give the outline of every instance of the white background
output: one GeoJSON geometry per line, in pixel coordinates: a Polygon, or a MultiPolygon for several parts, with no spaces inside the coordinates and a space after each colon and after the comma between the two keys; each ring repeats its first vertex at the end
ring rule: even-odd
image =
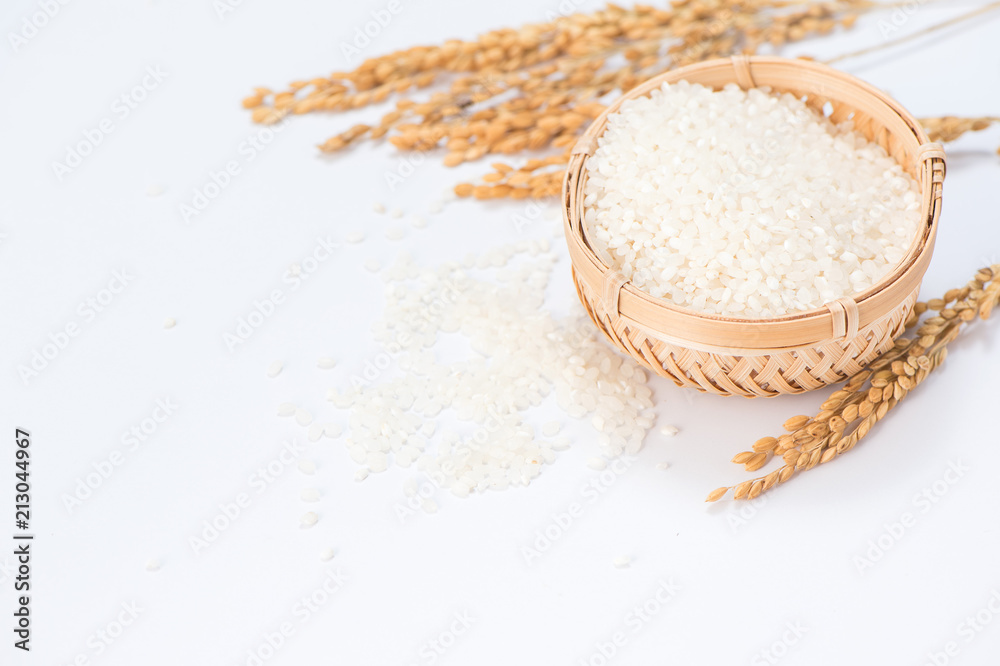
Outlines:
{"type": "MultiPolygon", "coordinates": [[[[575,443],[529,487],[460,500],[438,491],[439,513],[397,518],[406,470],[394,467],[359,484],[342,441],[321,440],[305,454],[320,465],[314,478],[289,468],[261,495],[251,491],[247,478],[303,431],[275,414],[276,404],[291,399],[327,420],[346,421],[322,396],[329,386],[343,387],[379,351],[368,329],[381,315],[381,279],[362,268],[369,257],[388,263],[404,248],[428,266],[526,238],[552,238],[561,256],[549,294],[553,311],[567,312],[575,299],[554,213],[520,233],[511,221],[520,204],[457,202],[396,243],[383,236],[397,221],[371,212],[375,200],[417,215],[461,177],[483,172],[484,164],[449,171],[430,160],[393,193],[383,179],[401,160],[387,145],[366,145],[336,158],[320,158],[314,144],[377,112],[297,118],[251,163],[240,152],[241,143],[258,132],[238,103],[256,85],[276,86],[348,67],[339,47],[385,3],[247,0],[220,19],[210,2],[70,2],[15,53],[6,37],[38,8],[28,0],[3,3],[0,77],[0,234],[0,396],[2,541],[12,545],[13,428],[32,432],[34,649],[29,656],[13,649],[11,546],[0,549],[0,663],[184,664],[238,665],[286,620],[295,630],[267,664],[430,664],[420,652],[464,611],[474,624],[434,664],[603,664],[597,648],[621,631],[625,639],[608,664],[765,664],[760,651],[783,639],[788,622],[806,628],[780,664],[921,664],[953,640],[960,651],[948,663],[993,664],[1000,650],[1000,616],[967,641],[959,626],[1000,591],[997,427],[998,321],[979,324],[956,344],[946,365],[852,453],[796,479],[755,504],[703,504],[708,490],[749,477],[728,459],[795,413],[812,413],[822,394],[753,401],[690,394],[658,379],[653,382],[660,421],[682,429],[672,440],[652,432],[638,461],[593,504],[580,491],[597,476],[584,462],[598,451],[590,424],[571,422],[552,405],[537,421],[559,418],[575,443]],[[344,247],[294,292],[281,280],[289,265],[310,253],[321,235],[337,240],[360,228],[369,240],[344,247]],[[203,214],[185,226],[177,209],[230,160],[240,161],[242,171],[203,214]],[[275,287],[288,299],[247,343],[230,352],[222,337],[275,287]],[[241,491],[253,502],[209,548],[195,555],[188,539],[241,491]],[[573,501],[584,504],[584,515],[529,565],[521,551],[573,501]],[[71,321],[81,332],[26,386],[16,370],[71,321]],[[158,398],[172,399],[178,410],[136,451],[124,451],[121,434],[150,415],[158,398]],[[51,168],[105,117],[115,130],[61,182],[51,168]],[[80,507],[68,512],[62,498],[116,449],[125,460],[80,507]],[[337,570],[348,580],[309,621],[299,624],[292,607],[337,570]],[[113,102],[140,83],[148,66],[168,75],[127,118],[114,114],[113,102]],[[77,311],[122,269],[135,277],[92,322],[77,311]],[[627,617],[670,579],[681,589],[638,629],[627,617]],[[138,619],[98,655],[95,638],[132,601],[141,609],[138,619]],[[960,461],[968,471],[932,505],[913,499],[960,461]],[[860,572],[857,562],[880,536],[890,547],[875,565],[860,572]],[[896,539],[885,530],[907,512],[917,521],[896,539]],[[298,516],[312,508],[321,516],[316,527],[300,530],[298,516]],[[324,493],[319,505],[298,500],[307,485],[324,493]],[[315,359],[328,355],[340,360],[334,371],[318,371],[315,359]],[[285,372],[271,381],[264,370],[278,358],[285,372]],[[632,557],[629,569],[612,566],[619,554],[632,557]],[[318,558],[326,546],[337,552],[330,563],[318,558]]],[[[996,16],[842,65],[844,69],[886,89],[918,116],[1000,114],[1000,21],[996,16]]],[[[923,291],[929,298],[964,283],[980,264],[1000,261],[1000,133],[995,128],[952,145],[939,242],[923,291]]],[[[557,3],[403,0],[403,10],[364,52],[365,56],[543,19],[557,3]]],[[[881,15],[864,18],[854,30],[786,50],[826,57],[882,42],[881,15]]],[[[977,3],[952,2],[920,7],[893,37],[967,11],[977,3]]]]}

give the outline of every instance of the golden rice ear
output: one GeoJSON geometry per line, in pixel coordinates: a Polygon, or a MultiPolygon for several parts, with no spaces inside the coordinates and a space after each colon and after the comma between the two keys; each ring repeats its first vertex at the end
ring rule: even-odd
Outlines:
{"type": "MultiPolygon", "coordinates": [[[[826,408],[821,414],[829,413],[829,431],[820,439],[783,452],[784,467],[763,477],[743,482],[734,488],[734,499],[752,499],[756,492],[763,492],[790,479],[797,469],[805,470],[831,461],[855,446],[940,364],[948,353],[947,345],[957,337],[963,326],[977,320],[975,314],[1000,302],[1000,264],[978,271],[966,287],[948,291],[943,299],[933,299],[931,308],[920,302],[913,311],[926,313],[941,310],[941,315],[927,318],[922,327],[926,335],[916,339],[904,338],[889,351],[852,376],[843,389],[834,392],[822,406],[826,408]],[[872,401],[873,396],[878,399],[877,408],[872,401]]],[[[806,417],[793,417],[797,426],[806,417]]],[[[710,498],[721,491],[723,495],[729,488],[715,490],[710,498]]],[[[769,442],[769,438],[762,438],[759,442],[769,442]]]]}
{"type": "MultiPolygon", "coordinates": [[[[603,110],[605,96],[634,88],[652,73],[738,53],[752,54],[764,43],[776,46],[852,26],[857,17],[876,6],[866,2],[798,3],[770,0],[747,3],[740,0],[714,0],[710,3],[683,3],[661,8],[642,4],[626,8],[612,4],[599,10],[558,16],[551,21],[489,31],[472,40],[451,40],[435,45],[418,46],[382,55],[364,53],[356,42],[341,44],[342,55],[359,63],[355,69],[292,82],[284,91],[259,86],[241,101],[256,123],[276,123],[288,114],[348,112],[395,99],[395,107],[366,129],[341,133],[322,142],[319,147],[324,152],[342,151],[361,141],[385,138],[403,152],[447,148],[449,165],[489,155],[509,155],[563,148],[550,169],[528,168],[532,184],[488,176],[490,185],[510,185],[510,189],[479,190],[481,199],[558,197],[562,172],[581,130],[603,110]],[[441,89],[427,96],[421,90],[438,83],[441,89]]],[[[467,183],[460,196],[473,196],[479,183],[467,183]]]]}
{"type": "Polygon", "coordinates": [[[920,122],[927,132],[930,140],[944,143],[954,141],[967,133],[981,131],[990,127],[995,123],[1000,123],[1000,117],[988,117],[966,118],[951,116],[939,117],[921,118],[920,122]]]}
{"type": "Polygon", "coordinates": [[[714,502],[720,499],[729,491],[729,487],[720,487],[709,494],[705,501],[708,502],[714,502]]]}

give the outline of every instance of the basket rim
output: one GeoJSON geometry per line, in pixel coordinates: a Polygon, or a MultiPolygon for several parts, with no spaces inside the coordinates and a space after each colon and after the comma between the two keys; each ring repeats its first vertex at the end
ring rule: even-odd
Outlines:
{"type": "Polygon", "coordinates": [[[665,72],[624,93],[600,114],[583,134],[574,149],[562,183],[564,228],[575,273],[599,298],[613,273],[620,282],[609,286],[616,291],[610,300],[619,318],[650,333],[651,337],[693,348],[730,353],[802,349],[851,338],[888,315],[918,288],[933,251],[940,212],[945,160],[939,144],[931,144],[924,130],[911,114],[883,91],[853,76],[814,61],[773,56],[737,56],[701,62],[665,72]],[[872,287],[838,301],[848,301],[847,320],[830,305],[768,318],[737,317],[697,311],[645,293],[604,263],[592,247],[582,224],[584,167],[609,119],[625,101],[643,96],[666,83],[687,80],[704,83],[699,77],[750,87],[769,87],[778,92],[786,92],[770,80],[795,77],[800,90],[827,100],[831,89],[866,103],[864,113],[881,122],[885,132],[908,145],[919,159],[916,168],[921,191],[922,227],[901,261],[872,287]],[[681,335],[683,324],[694,325],[694,335],[681,335]],[[668,326],[656,326],[657,321],[672,324],[668,326]]]}

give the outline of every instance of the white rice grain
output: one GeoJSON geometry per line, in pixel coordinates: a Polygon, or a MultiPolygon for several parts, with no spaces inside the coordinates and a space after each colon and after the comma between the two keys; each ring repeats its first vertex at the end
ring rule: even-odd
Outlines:
{"type": "Polygon", "coordinates": [[[314,512],[310,511],[303,514],[300,519],[300,526],[304,528],[308,528],[314,526],[318,522],[319,516],[314,512]]]}
{"type": "Polygon", "coordinates": [[[748,318],[773,317],[810,309],[869,289],[902,260],[920,224],[919,186],[885,150],[845,124],[835,125],[790,94],[774,95],[758,88],[745,91],[732,84],[719,91],[684,81],[654,90],[649,96],[628,100],[610,117],[594,154],[587,161],[584,226],[588,238],[609,265],[645,293],[697,311],[748,318]]]}

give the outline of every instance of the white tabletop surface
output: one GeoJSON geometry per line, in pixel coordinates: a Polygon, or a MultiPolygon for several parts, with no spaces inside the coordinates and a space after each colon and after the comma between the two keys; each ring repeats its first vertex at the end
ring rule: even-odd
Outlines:
{"type": "MultiPolygon", "coordinates": [[[[438,513],[398,517],[407,471],[397,467],[355,483],[355,467],[341,441],[306,442],[302,429],[275,414],[278,403],[292,400],[328,420],[347,420],[322,397],[329,386],[344,387],[379,352],[369,328],[382,315],[382,281],[362,268],[368,258],[388,264],[403,248],[429,266],[526,238],[552,238],[560,257],[549,293],[549,308],[567,312],[575,299],[554,213],[520,232],[510,220],[518,204],[454,202],[397,242],[384,237],[398,221],[373,212],[374,201],[418,215],[460,178],[482,172],[484,164],[449,171],[431,159],[392,192],[383,177],[401,158],[386,145],[365,145],[335,158],[320,158],[314,145],[374,112],[297,118],[256,155],[247,142],[259,132],[238,103],[256,85],[274,86],[348,67],[340,46],[388,3],[234,0],[213,2],[8,0],[2,14],[0,195],[0,402],[2,527],[0,531],[0,664],[215,665],[278,664],[856,664],[994,664],[1000,649],[1000,455],[996,422],[1000,321],[979,324],[955,344],[947,364],[854,451],[752,503],[702,503],[708,490],[748,478],[729,458],[794,414],[813,411],[822,394],[753,401],[705,396],[652,380],[659,419],[636,462],[594,499],[581,490],[601,475],[585,464],[597,452],[594,431],[548,404],[530,418],[562,421],[575,442],[528,487],[461,499],[436,491],[438,513]],[[19,426],[32,437],[32,652],[13,648],[13,434],[19,426]],[[282,279],[290,264],[313,252],[320,237],[338,241],[359,228],[369,235],[364,244],[341,247],[295,290],[282,279]],[[276,288],[286,300],[245,343],[230,351],[223,336],[276,288]],[[240,171],[205,210],[185,224],[179,208],[232,160],[240,171]],[[244,493],[244,508],[209,546],[195,553],[190,538],[244,493]],[[69,326],[76,332],[36,375],[24,381],[18,368],[69,326]],[[574,501],[583,509],[538,559],[523,555],[574,501]],[[274,462],[292,438],[319,467],[314,477],[274,462]],[[100,144],[59,179],[52,166],[103,125],[100,144]],[[141,442],[122,435],[155,414],[158,400],[172,412],[141,442]],[[79,506],[65,500],[113,457],[111,471],[79,506]],[[43,5],[54,14],[22,43],[11,39],[43,5]],[[304,504],[298,494],[311,485],[323,493],[319,504],[304,504]],[[313,508],[320,516],[314,528],[299,528],[299,516],[313,508]],[[270,463],[280,470],[270,484],[253,475],[270,463]],[[339,360],[332,372],[315,368],[321,355],[339,360]],[[273,360],[285,362],[277,379],[265,377],[273,360]],[[145,84],[132,109],[120,100],[145,84]],[[676,438],[657,433],[667,423],[681,428],[676,438]],[[91,313],[90,297],[106,301],[91,313]]],[[[1000,114],[1000,15],[839,65],[891,93],[917,116],[1000,114]]],[[[923,286],[930,297],[965,282],[977,266],[1000,260],[1000,131],[995,128],[952,145],[938,248],[923,286]]],[[[543,19],[559,3],[401,0],[401,10],[363,52],[365,56],[543,19]]],[[[975,8],[972,2],[911,3],[906,13],[865,17],[854,30],[786,50],[825,57],[883,42],[886,19],[901,23],[890,39],[975,8]]]]}

